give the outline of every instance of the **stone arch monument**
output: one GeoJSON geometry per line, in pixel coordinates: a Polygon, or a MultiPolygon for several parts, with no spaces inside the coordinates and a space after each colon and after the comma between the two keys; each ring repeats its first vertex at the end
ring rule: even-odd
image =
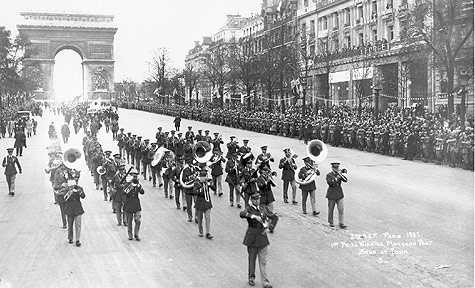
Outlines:
{"type": "Polygon", "coordinates": [[[36,69],[41,71],[43,77],[35,94],[37,99],[48,100],[55,100],[53,85],[54,58],[62,50],[69,49],[78,53],[82,60],[82,73],[83,91],[82,100],[110,99],[114,90],[114,36],[117,30],[113,25],[114,16],[108,15],[79,14],[71,13],[49,13],[23,12],[19,14],[23,17],[22,23],[17,26],[20,34],[27,42],[27,52],[28,58],[24,60],[35,65],[36,69]]]}

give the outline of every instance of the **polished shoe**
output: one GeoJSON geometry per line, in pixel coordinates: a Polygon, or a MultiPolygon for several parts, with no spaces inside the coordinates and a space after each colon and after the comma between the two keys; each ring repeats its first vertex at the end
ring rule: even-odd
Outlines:
{"type": "Polygon", "coordinates": [[[223,194],[224,193],[219,193],[218,195],[220,198],[223,194]]]}
{"type": "Polygon", "coordinates": [[[67,225],[63,225],[62,228],[65,229],[67,228],[67,225]]]}
{"type": "Polygon", "coordinates": [[[101,192],[103,189],[102,185],[100,188],[101,192]]]}
{"type": "Polygon", "coordinates": [[[73,244],[73,240],[70,239],[68,242],[69,244],[73,244]]]}
{"type": "Polygon", "coordinates": [[[234,204],[232,203],[229,204],[231,205],[229,206],[234,207],[234,204]]]}
{"type": "Polygon", "coordinates": [[[153,180],[152,179],[151,175],[149,178],[149,181],[153,180]]]}
{"type": "Polygon", "coordinates": [[[286,199],[284,199],[284,203],[288,203],[290,202],[286,199]]]}
{"type": "Polygon", "coordinates": [[[347,225],[343,224],[341,224],[339,225],[341,229],[346,229],[347,227],[347,225]]]}
{"type": "Polygon", "coordinates": [[[183,208],[183,211],[186,211],[187,209],[187,207],[185,205],[183,208]]]}
{"type": "Polygon", "coordinates": [[[131,234],[129,234],[129,240],[133,240],[133,235],[131,234]]]}
{"type": "Polygon", "coordinates": [[[122,223],[118,223],[117,226],[122,226],[122,223]]]}
{"type": "Polygon", "coordinates": [[[303,214],[307,214],[307,212],[305,211],[303,211],[303,214]]]}
{"type": "Polygon", "coordinates": [[[79,247],[81,246],[81,243],[78,239],[76,242],[76,246],[79,247]]]}
{"type": "Polygon", "coordinates": [[[106,198],[104,198],[104,201],[108,201],[108,199],[106,198]]]}
{"type": "Polygon", "coordinates": [[[141,237],[140,239],[139,235],[135,235],[136,242],[137,241],[141,241],[141,237]]]}
{"type": "Polygon", "coordinates": [[[203,237],[204,235],[201,231],[199,234],[199,237],[203,237]]]}
{"type": "Polygon", "coordinates": [[[249,279],[248,284],[251,286],[255,286],[255,282],[254,279],[250,278],[252,279],[249,279]]]}
{"type": "Polygon", "coordinates": [[[334,224],[333,223],[329,223],[330,228],[331,227],[334,227],[334,224]]]}
{"type": "Polygon", "coordinates": [[[162,187],[163,185],[163,183],[161,183],[160,182],[159,187],[162,187]]]}
{"type": "Polygon", "coordinates": [[[313,212],[313,216],[316,216],[320,214],[320,212],[314,211],[313,212]]]}
{"type": "Polygon", "coordinates": [[[13,192],[12,191],[11,196],[14,196],[15,193],[13,192]]]}
{"type": "Polygon", "coordinates": [[[210,240],[214,238],[213,237],[210,233],[207,233],[206,236],[206,238],[210,240]]]}
{"type": "Polygon", "coordinates": [[[237,204],[237,208],[241,208],[241,204],[237,204]]]}
{"type": "Polygon", "coordinates": [[[169,198],[170,199],[172,200],[174,197],[173,195],[170,195],[169,198]]]}
{"type": "Polygon", "coordinates": [[[116,213],[116,210],[114,208],[113,213],[116,213]]]}
{"type": "MultiPolygon", "coordinates": [[[[12,195],[12,192],[9,192],[8,195],[12,195]]],[[[56,202],[53,204],[58,204],[56,202]]]]}
{"type": "Polygon", "coordinates": [[[295,205],[299,203],[296,201],[292,201],[292,205],[293,204],[295,205]]]}
{"type": "Polygon", "coordinates": [[[177,205],[177,209],[180,209],[180,205],[177,205]]]}
{"type": "Polygon", "coordinates": [[[192,222],[192,219],[190,218],[186,221],[191,222],[192,222]]]}
{"type": "Polygon", "coordinates": [[[273,286],[269,283],[267,283],[263,285],[263,288],[272,288],[273,286]]]}

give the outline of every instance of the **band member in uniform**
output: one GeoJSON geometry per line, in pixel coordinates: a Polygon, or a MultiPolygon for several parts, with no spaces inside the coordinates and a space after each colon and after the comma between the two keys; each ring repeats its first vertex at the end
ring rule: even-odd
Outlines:
{"type": "Polygon", "coordinates": [[[148,158],[150,157],[149,153],[150,155],[151,148],[149,143],[150,141],[149,139],[145,139],[143,145],[141,146],[141,150],[142,158],[141,156],[143,168],[143,174],[144,180],[147,180],[147,171],[149,176],[149,181],[151,180],[152,176],[151,177],[150,164],[152,159],[148,158]]]}
{"type": "Polygon", "coordinates": [[[202,130],[200,129],[196,132],[199,132],[194,136],[194,140],[197,142],[204,140],[203,139],[204,135],[202,135],[202,130]]]}
{"type": "Polygon", "coordinates": [[[243,156],[241,155],[245,155],[251,152],[252,148],[248,146],[249,140],[247,139],[243,139],[243,146],[239,147],[238,152],[237,150],[238,155],[243,156]]]}
{"type": "Polygon", "coordinates": [[[275,176],[275,172],[272,172],[267,166],[263,165],[259,167],[259,172],[260,174],[257,178],[256,183],[259,190],[259,194],[261,195],[260,201],[260,205],[265,206],[269,211],[273,212],[273,202],[276,201],[271,188],[277,186],[274,182],[272,177],[275,176]]]}
{"type": "Polygon", "coordinates": [[[180,209],[180,193],[182,197],[183,208],[183,212],[187,209],[186,202],[186,196],[183,190],[179,180],[180,175],[184,165],[184,160],[182,159],[177,159],[176,162],[176,168],[170,171],[171,175],[170,178],[174,183],[175,197],[175,201],[177,209],[180,209]]]}
{"type": "Polygon", "coordinates": [[[6,176],[6,181],[8,185],[9,193],[9,195],[14,196],[15,190],[15,183],[17,171],[15,164],[18,168],[18,172],[21,174],[22,173],[22,169],[18,159],[16,156],[13,156],[13,152],[14,148],[7,148],[7,151],[8,155],[4,157],[2,164],[2,167],[5,167],[4,175],[6,176]]]}
{"type": "Polygon", "coordinates": [[[260,195],[256,193],[250,196],[251,201],[250,205],[244,210],[240,212],[240,218],[246,218],[248,223],[248,227],[244,238],[243,243],[247,247],[248,255],[248,281],[249,285],[254,286],[255,284],[255,270],[257,257],[259,260],[259,268],[263,287],[268,288],[272,287],[266,273],[267,256],[269,241],[266,233],[268,228],[270,228],[269,224],[269,218],[273,213],[269,211],[264,206],[260,206],[260,195]]]}
{"type": "Polygon", "coordinates": [[[221,146],[219,145],[224,144],[224,142],[220,136],[218,132],[214,132],[214,135],[215,137],[211,142],[213,146],[213,150],[216,149],[222,152],[221,146]]]}
{"type": "Polygon", "coordinates": [[[142,136],[137,136],[137,138],[134,143],[133,149],[134,149],[135,160],[135,164],[134,167],[138,170],[136,171],[140,173],[141,164],[142,154],[142,152],[141,154],[143,144],[141,138],[142,140],[142,136]]]}
{"type": "Polygon", "coordinates": [[[165,141],[164,140],[164,133],[162,131],[162,127],[159,127],[157,128],[158,130],[155,136],[157,145],[159,147],[163,146],[165,141]]]}
{"type": "Polygon", "coordinates": [[[145,192],[138,180],[138,172],[134,171],[130,173],[133,177],[131,181],[124,189],[125,196],[125,200],[123,208],[126,214],[127,225],[128,229],[129,240],[133,240],[133,235],[137,241],[140,241],[139,233],[141,222],[141,210],[140,200],[138,195],[141,194],[143,195],[145,192]],[[135,224],[134,230],[134,234],[132,234],[132,220],[134,220],[135,224]]]}
{"type": "Polygon", "coordinates": [[[262,153],[258,155],[256,160],[255,162],[256,166],[265,165],[269,167],[267,168],[271,168],[269,162],[274,162],[274,158],[271,155],[271,154],[267,152],[267,146],[262,146],[261,149],[262,153]]]}
{"type": "Polygon", "coordinates": [[[185,132],[185,138],[186,140],[191,139],[192,141],[190,142],[193,142],[195,136],[193,131],[192,130],[192,126],[188,126],[188,131],[185,132]]]}
{"type": "Polygon", "coordinates": [[[203,137],[203,141],[205,141],[211,144],[212,139],[210,135],[209,136],[210,131],[209,130],[205,130],[205,135],[203,137]]]}
{"type": "Polygon", "coordinates": [[[125,141],[126,145],[125,144],[126,157],[127,163],[130,164],[134,165],[134,155],[133,144],[135,141],[135,136],[130,134],[132,133],[128,131],[127,136],[127,137],[125,141]]]}
{"type": "Polygon", "coordinates": [[[164,171],[162,176],[163,180],[164,192],[165,198],[168,198],[173,199],[173,180],[172,182],[173,171],[175,168],[175,163],[170,158],[171,152],[169,151],[165,151],[165,154],[162,159],[159,163],[160,164],[159,166],[161,170],[165,167],[165,171],[164,171]]]}
{"type": "Polygon", "coordinates": [[[230,159],[226,162],[225,171],[227,174],[225,181],[229,186],[229,194],[230,206],[233,207],[234,205],[234,198],[236,198],[237,207],[241,209],[240,198],[239,176],[240,170],[237,161],[237,153],[235,152],[230,155],[230,159]]]}
{"type": "Polygon", "coordinates": [[[117,136],[119,151],[120,157],[126,156],[124,154],[124,149],[126,146],[126,138],[127,140],[126,134],[122,131],[124,131],[124,128],[120,128],[120,132],[117,136]]]}
{"type": "Polygon", "coordinates": [[[123,203],[125,200],[124,188],[126,185],[125,181],[126,173],[125,168],[125,164],[121,164],[118,168],[117,172],[112,179],[111,184],[111,195],[113,208],[113,212],[116,213],[117,225],[121,226],[122,224],[127,225],[125,210],[123,210],[123,203]]]}
{"type": "Polygon", "coordinates": [[[118,121],[115,119],[113,119],[111,123],[111,129],[113,137],[113,140],[117,140],[118,135],[119,127],[118,121]]]}
{"type": "Polygon", "coordinates": [[[81,246],[80,238],[81,232],[82,215],[84,212],[80,198],[84,199],[86,196],[82,187],[77,185],[72,185],[65,189],[69,190],[64,196],[66,202],[65,205],[65,214],[67,215],[68,227],[68,234],[69,244],[73,244],[73,224],[75,228],[76,242],[76,246],[81,246]]]}
{"type": "MultiPolygon", "coordinates": [[[[196,180],[197,176],[197,172],[196,168],[197,167],[192,164],[192,160],[189,160],[187,164],[183,169],[183,177],[182,181],[187,184],[189,184],[196,180]]],[[[193,216],[192,208],[193,196],[193,188],[186,188],[182,187],[182,190],[185,195],[186,199],[186,209],[188,217],[188,222],[192,222],[193,216]]]]}
{"type": "Polygon", "coordinates": [[[290,183],[292,190],[292,203],[297,205],[296,196],[296,192],[297,186],[295,180],[295,172],[297,168],[295,161],[290,149],[284,149],[285,157],[280,160],[279,165],[279,169],[282,169],[283,193],[284,203],[288,203],[288,188],[290,183]]]}
{"type": "Polygon", "coordinates": [[[252,154],[246,158],[243,158],[242,163],[244,167],[241,172],[240,176],[241,190],[241,194],[244,199],[244,203],[246,208],[248,207],[249,203],[249,196],[257,192],[258,192],[256,181],[258,177],[258,173],[257,169],[252,168],[252,162],[253,158],[252,154]]]}
{"type": "MultiPolygon", "coordinates": [[[[65,193],[68,188],[68,179],[72,177],[70,177],[69,169],[65,166],[60,159],[60,163],[56,170],[55,168],[53,182],[53,188],[55,196],[55,202],[59,205],[61,216],[63,227],[64,229],[67,228],[67,217],[65,213],[65,201],[64,197],[65,193]]],[[[68,238],[71,239],[73,238],[68,238]]]]}
{"type": "Polygon", "coordinates": [[[201,170],[198,177],[199,181],[194,182],[193,190],[193,194],[196,195],[195,207],[196,211],[196,215],[198,220],[198,224],[199,236],[203,238],[203,214],[205,219],[206,238],[211,240],[213,237],[210,233],[210,220],[212,204],[211,199],[208,183],[207,170],[201,170]]]}
{"type": "Polygon", "coordinates": [[[174,130],[171,130],[170,133],[170,137],[168,139],[168,149],[169,149],[176,154],[176,146],[178,138],[177,137],[174,130]]]}
{"type": "MultiPolygon", "coordinates": [[[[156,187],[157,179],[157,177],[161,188],[163,186],[161,178],[161,170],[160,161],[154,166],[152,166],[152,162],[150,162],[151,174],[152,179],[153,187],[156,187]]],[[[158,143],[151,143],[151,148],[149,152],[148,158],[152,160],[149,161],[153,161],[154,156],[158,149],[157,144],[158,143]]]]}
{"type": "Polygon", "coordinates": [[[186,139],[182,138],[182,133],[180,132],[176,135],[178,135],[178,137],[175,144],[175,151],[176,157],[181,158],[182,158],[184,154],[184,148],[186,139]]]}
{"type": "Polygon", "coordinates": [[[228,149],[227,153],[225,157],[228,159],[232,158],[231,157],[231,154],[236,153],[237,153],[238,149],[239,149],[239,145],[235,139],[237,138],[234,136],[230,136],[230,142],[226,144],[228,149]]]}
{"type": "Polygon", "coordinates": [[[102,186],[103,190],[104,197],[104,201],[108,201],[108,184],[111,179],[116,172],[116,170],[113,164],[113,160],[110,158],[112,151],[108,150],[104,152],[104,157],[103,161],[102,166],[105,170],[105,173],[101,175],[102,186]]]}
{"type": "MultiPolygon", "coordinates": [[[[316,210],[316,203],[315,199],[316,193],[316,180],[312,180],[310,183],[302,185],[299,187],[302,191],[302,210],[303,214],[307,214],[306,204],[308,196],[310,195],[310,200],[313,215],[316,216],[320,214],[320,212],[316,210]]],[[[315,174],[318,176],[320,175],[320,172],[315,164],[313,160],[308,157],[303,158],[304,166],[300,170],[298,174],[299,179],[304,180],[308,177],[315,174]]]]}
{"type": "Polygon", "coordinates": [[[348,180],[345,176],[341,175],[347,171],[344,169],[340,171],[339,169],[340,163],[336,162],[331,163],[332,171],[326,175],[326,181],[329,186],[327,190],[326,198],[328,199],[328,221],[330,226],[334,228],[333,219],[333,212],[336,203],[338,209],[339,221],[340,228],[344,229],[348,226],[344,224],[344,207],[343,200],[344,196],[343,191],[341,186],[341,182],[347,182],[348,180]]]}
{"type": "Polygon", "coordinates": [[[181,120],[180,116],[176,116],[173,122],[174,122],[175,129],[176,131],[180,131],[180,128],[181,120]]]}
{"type": "Polygon", "coordinates": [[[209,166],[211,170],[211,174],[212,178],[213,186],[216,187],[216,191],[214,193],[216,196],[217,192],[219,197],[223,196],[222,187],[222,180],[223,170],[222,163],[225,163],[226,161],[222,155],[221,151],[215,148],[214,148],[213,152],[213,156],[210,160],[211,164],[209,166]]]}

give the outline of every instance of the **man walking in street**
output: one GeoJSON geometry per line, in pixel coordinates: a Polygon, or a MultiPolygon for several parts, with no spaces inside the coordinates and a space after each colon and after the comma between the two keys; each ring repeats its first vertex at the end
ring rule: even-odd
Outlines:
{"type": "Polygon", "coordinates": [[[18,170],[20,174],[22,173],[22,169],[18,159],[16,156],[13,156],[13,152],[14,148],[9,148],[7,149],[8,155],[3,159],[2,166],[6,168],[4,173],[6,177],[6,180],[8,184],[9,191],[9,195],[14,196],[15,190],[15,182],[17,171],[15,165],[19,166],[18,167],[18,170]]]}
{"type": "Polygon", "coordinates": [[[266,231],[270,224],[269,217],[273,214],[264,207],[259,205],[260,199],[259,193],[255,193],[250,196],[250,205],[244,210],[240,212],[240,217],[245,218],[248,222],[248,228],[242,244],[247,245],[248,257],[248,281],[249,285],[254,286],[255,284],[255,267],[257,256],[259,259],[259,268],[261,275],[261,280],[264,288],[272,288],[267,276],[266,268],[267,260],[267,254],[269,242],[266,231]]]}

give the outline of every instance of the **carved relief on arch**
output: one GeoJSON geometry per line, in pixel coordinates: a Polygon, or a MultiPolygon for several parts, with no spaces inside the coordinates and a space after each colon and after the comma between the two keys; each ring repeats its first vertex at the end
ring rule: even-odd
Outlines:
{"type": "Polygon", "coordinates": [[[91,80],[92,78],[93,91],[99,90],[109,90],[109,85],[110,73],[107,68],[103,66],[99,66],[93,70],[91,80]]]}

